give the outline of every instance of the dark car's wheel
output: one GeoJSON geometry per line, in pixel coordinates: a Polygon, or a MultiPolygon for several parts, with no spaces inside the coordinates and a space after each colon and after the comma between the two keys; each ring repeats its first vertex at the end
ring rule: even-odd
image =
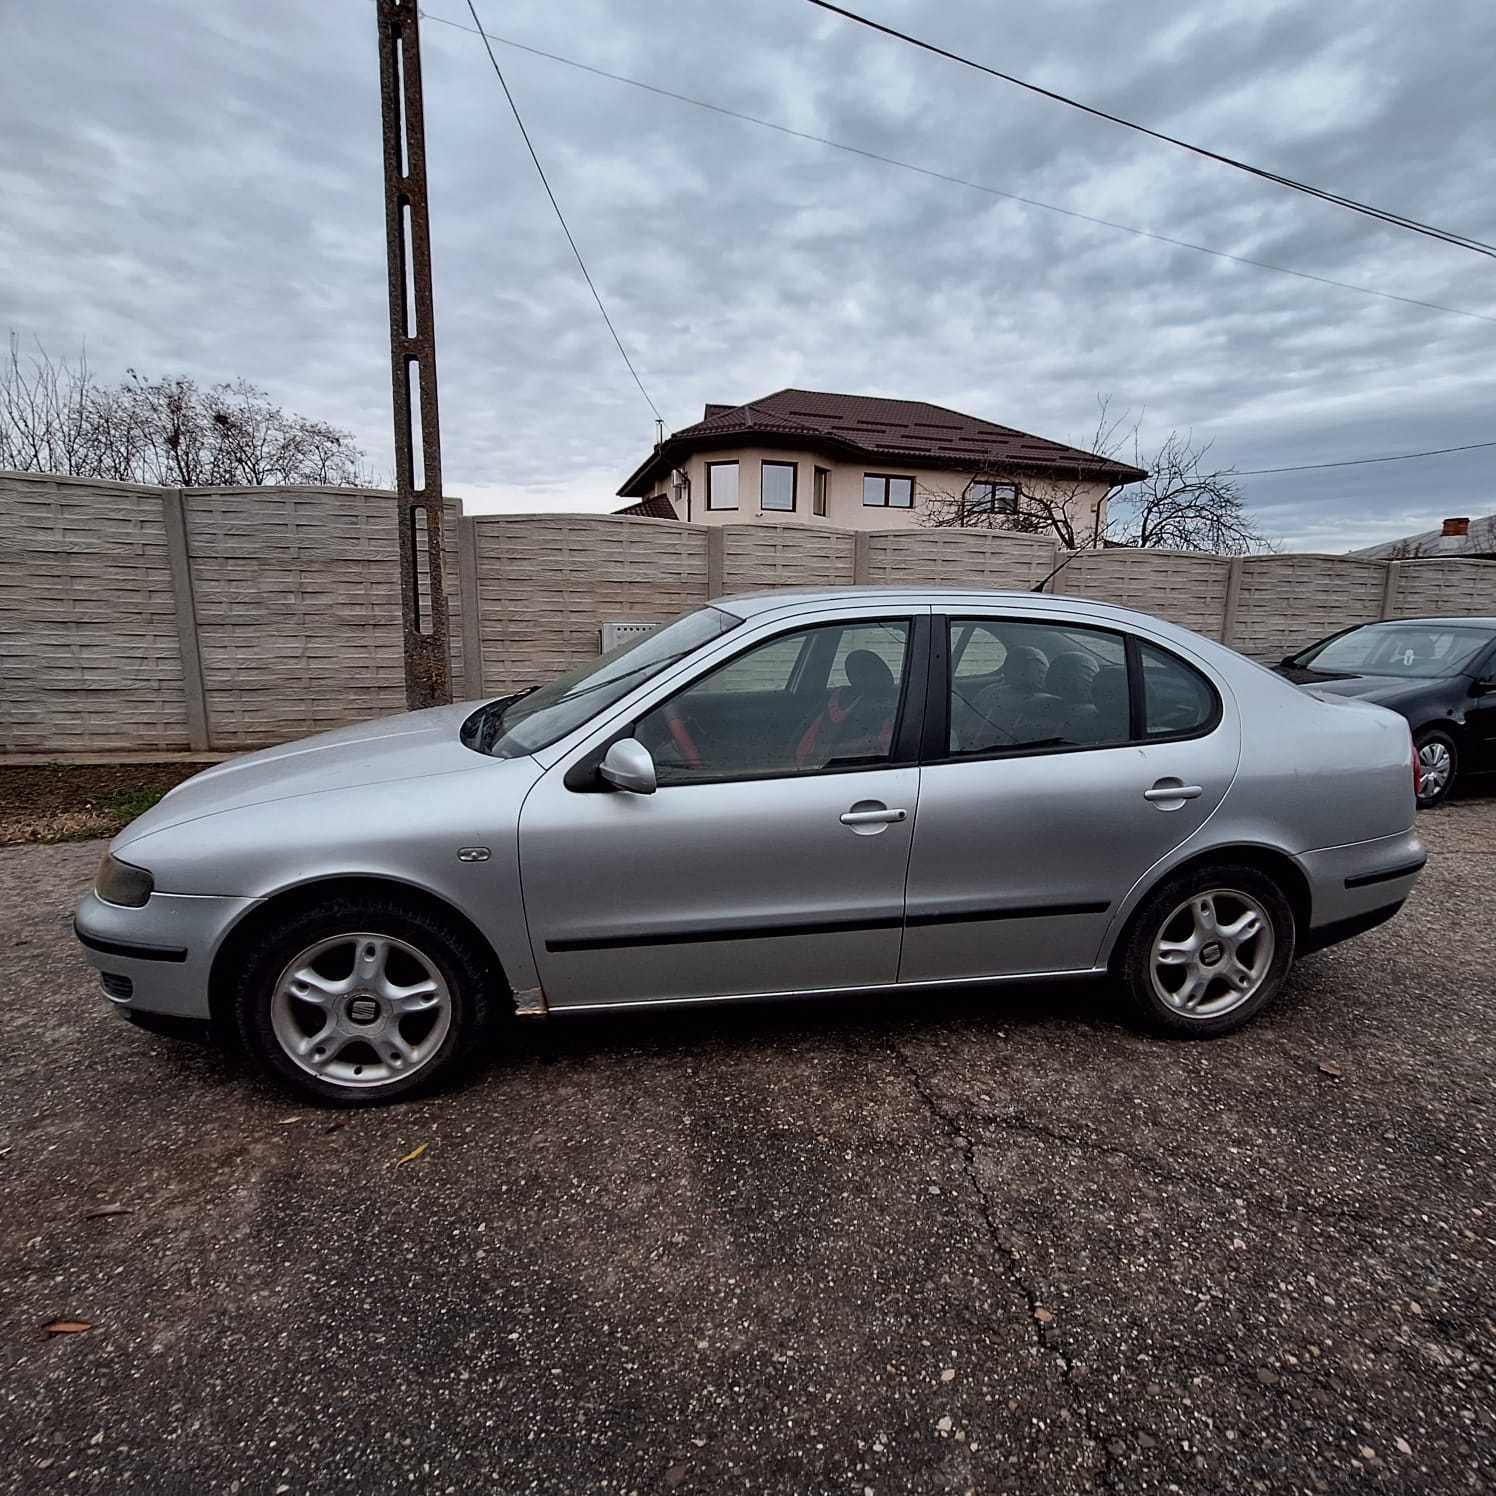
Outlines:
{"type": "Polygon", "coordinates": [[[1420,773],[1420,786],[1417,797],[1418,809],[1432,809],[1444,803],[1452,793],[1458,768],[1458,754],[1456,746],[1450,735],[1441,729],[1426,729],[1415,735],[1415,750],[1418,754],[1420,773]]]}
{"type": "Polygon", "coordinates": [[[247,1047],[270,1071],[309,1099],[344,1106],[377,1105],[431,1088],[457,1071],[490,1025],[497,1004],[491,958],[456,924],[427,909],[403,907],[396,899],[362,898],[333,900],[290,916],[262,937],[239,974],[235,995],[238,1026],[247,1047]]]}
{"type": "Polygon", "coordinates": [[[1148,896],[1132,922],[1120,963],[1120,974],[1135,1015],[1156,1032],[1175,1037],[1206,1038],[1227,1034],[1243,1026],[1272,1000],[1282,984],[1293,959],[1296,934],[1293,908],[1275,882],[1253,867],[1223,864],[1195,869],[1165,881],[1148,896]]]}

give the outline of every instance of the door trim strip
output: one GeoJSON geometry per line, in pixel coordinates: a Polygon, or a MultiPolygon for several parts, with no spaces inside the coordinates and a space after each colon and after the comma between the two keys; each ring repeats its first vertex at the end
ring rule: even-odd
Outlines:
{"type": "Polygon", "coordinates": [[[696,930],[671,930],[634,934],[614,934],[546,939],[545,948],[548,953],[560,953],[794,936],[836,934],[901,928],[904,922],[901,915],[860,919],[783,923],[729,927],[715,927],[696,930]]]}
{"type": "Polygon", "coordinates": [[[1087,915],[1106,913],[1110,906],[1109,901],[1025,906],[1012,906],[1003,908],[921,913],[907,916],[906,923],[909,927],[921,927],[941,924],[1087,915]]]}

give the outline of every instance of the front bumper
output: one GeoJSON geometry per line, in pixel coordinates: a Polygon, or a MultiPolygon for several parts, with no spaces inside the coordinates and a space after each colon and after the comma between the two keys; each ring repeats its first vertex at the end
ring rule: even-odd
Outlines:
{"type": "Polygon", "coordinates": [[[213,959],[228,931],[257,899],[152,893],[144,906],[131,908],[110,904],[91,892],[82,901],[75,920],[75,932],[87,960],[99,971],[107,998],[123,1010],[197,1020],[210,1018],[209,983],[213,959]]]}
{"type": "Polygon", "coordinates": [[[1305,950],[1318,949],[1372,927],[1394,914],[1411,892],[1428,858],[1414,828],[1400,834],[1303,853],[1298,859],[1310,882],[1312,909],[1309,932],[1300,943],[1305,950]]]}

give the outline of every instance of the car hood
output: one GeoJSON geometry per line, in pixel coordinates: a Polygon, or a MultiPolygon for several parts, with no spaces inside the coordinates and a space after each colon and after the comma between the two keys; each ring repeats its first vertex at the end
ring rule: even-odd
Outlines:
{"type": "Polygon", "coordinates": [[[1380,704],[1388,704],[1424,692],[1433,682],[1433,678],[1377,675],[1319,675],[1304,669],[1285,670],[1281,672],[1294,683],[1318,695],[1335,698],[1352,698],[1380,704]]]}
{"type": "Polygon", "coordinates": [[[204,771],[169,791],[158,804],[124,830],[114,845],[122,847],[142,837],[200,817],[300,796],[476,769],[492,761],[460,744],[459,728],[478,703],[468,702],[373,720],[237,757],[204,771]]]}

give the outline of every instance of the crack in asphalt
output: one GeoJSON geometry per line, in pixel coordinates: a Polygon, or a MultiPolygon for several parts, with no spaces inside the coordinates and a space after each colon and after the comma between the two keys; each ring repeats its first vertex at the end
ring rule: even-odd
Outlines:
{"type": "Polygon", "coordinates": [[[1098,1458],[1093,1470],[1093,1488],[1111,1487],[1112,1451],[1082,1397],[1075,1362],[1058,1339],[1037,1316],[1045,1307],[1037,1289],[1024,1273],[1022,1254],[1005,1238],[994,1219],[991,1201],[981,1181],[975,1165],[975,1141],[967,1135],[956,1116],[942,1105],[921,1074],[896,1041],[889,1040],[890,1050],[926,1109],[955,1142],[962,1156],[963,1169],[974,1195],[990,1241],[1007,1265],[1007,1275],[1024,1297],[1038,1347],[1056,1357],[1061,1383],[1086,1439],[1093,1445],[1098,1458]]]}

